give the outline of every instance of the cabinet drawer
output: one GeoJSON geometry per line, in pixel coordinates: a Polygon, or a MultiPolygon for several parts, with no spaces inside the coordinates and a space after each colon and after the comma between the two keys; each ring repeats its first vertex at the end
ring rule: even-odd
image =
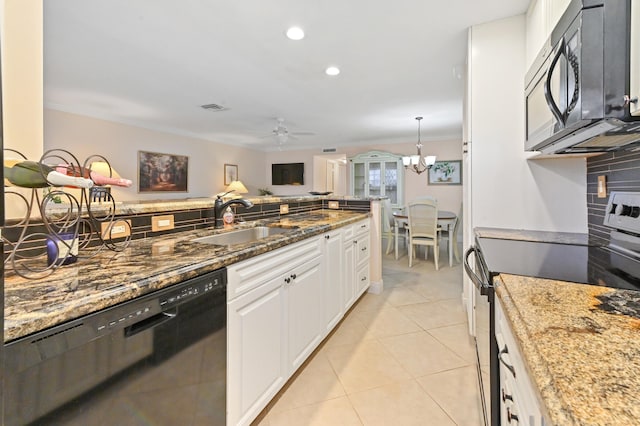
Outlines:
{"type": "Polygon", "coordinates": [[[230,301],[278,275],[283,273],[298,265],[306,262],[315,257],[320,256],[322,252],[321,237],[318,236],[287,246],[278,249],[232,265],[227,268],[227,275],[228,279],[227,290],[227,300],[230,301]]]}
{"type": "MultiPolygon", "coordinates": [[[[534,386],[518,344],[511,329],[510,321],[506,316],[499,300],[495,303],[496,339],[498,344],[501,388],[507,389],[511,397],[502,403],[510,402],[502,408],[516,415],[522,424],[537,426],[545,424],[541,409],[542,405],[534,386]]],[[[510,424],[505,422],[503,418],[503,424],[510,424]]],[[[517,424],[514,419],[513,424],[517,424]]]]}
{"type": "MultiPolygon", "coordinates": [[[[356,285],[358,290],[361,290],[368,287],[370,283],[369,265],[366,264],[358,268],[356,280],[356,285]]],[[[362,292],[358,291],[358,296],[362,292]]]]}
{"type": "Polygon", "coordinates": [[[367,236],[363,236],[359,237],[356,241],[356,264],[359,266],[368,261],[370,256],[370,242],[368,234],[367,236]]]}
{"type": "Polygon", "coordinates": [[[354,225],[355,231],[355,235],[358,236],[362,234],[368,233],[370,229],[370,221],[371,220],[367,219],[357,223],[354,225]]]}

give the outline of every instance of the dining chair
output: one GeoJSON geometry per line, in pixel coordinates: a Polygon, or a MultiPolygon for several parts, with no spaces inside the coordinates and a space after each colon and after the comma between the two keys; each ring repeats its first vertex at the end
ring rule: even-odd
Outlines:
{"type": "Polygon", "coordinates": [[[426,196],[420,196],[415,198],[414,201],[423,200],[431,200],[435,202],[437,202],[437,198],[436,198],[432,196],[424,195],[426,196]]]}
{"type": "Polygon", "coordinates": [[[438,240],[439,238],[437,221],[438,217],[437,202],[433,200],[425,199],[410,201],[408,208],[409,248],[409,267],[412,267],[412,263],[416,248],[413,247],[421,245],[425,246],[425,260],[428,259],[428,247],[432,245],[434,253],[434,258],[436,270],[438,270],[438,259],[439,249],[438,240]]]}
{"type": "MultiPolygon", "coordinates": [[[[384,218],[384,226],[382,236],[387,238],[387,246],[385,254],[389,254],[391,252],[392,244],[394,245],[395,249],[395,258],[397,259],[398,255],[397,250],[397,241],[395,241],[396,235],[395,229],[398,225],[393,215],[393,211],[391,205],[390,199],[384,199],[382,203],[384,218]]],[[[402,230],[402,234],[398,233],[398,237],[404,237],[406,242],[406,236],[407,230],[404,225],[400,225],[398,229],[399,231],[402,230]]]]}
{"type": "Polygon", "coordinates": [[[461,226],[462,220],[462,204],[461,204],[458,212],[452,224],[450,224],[444,228],[439,226],[439,232],[440,238],[446,235],[447,241],[448,252],[449,262],[449,266],[452,267],[453,265],[452,260],[454,256],[456,261],[456,262],[460,262],[460,257],[458,245],[458,233],[461,226]]]}

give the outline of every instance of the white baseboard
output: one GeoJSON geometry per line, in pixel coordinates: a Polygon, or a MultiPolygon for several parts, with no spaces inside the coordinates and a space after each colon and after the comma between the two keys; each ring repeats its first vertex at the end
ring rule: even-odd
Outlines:
{"type": "Polygon", "coordinates": [[[375,294],[379,294],[382,293],[383,289],[383,280],[379,280],[381,281],[371,282],[367,292],[375,294]]]}

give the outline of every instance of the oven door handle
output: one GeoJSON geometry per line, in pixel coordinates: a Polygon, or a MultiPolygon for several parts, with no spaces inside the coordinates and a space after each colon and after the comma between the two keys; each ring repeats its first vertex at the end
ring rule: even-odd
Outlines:
{"type": "Polygon", "coordinates": [[[463,262],[464,268],[467,274],[474,284],[481,292],[483,295],[483,290],[488,288],[491,286],[488,282],[488,275],[486,272],[486,267],[483,259],[481,253],[478,248],[474,246],[470,246],[467,250],[464,256],[463,262]],[[469,256],[473,253],[476,259],[476,263],[480,271],[483,276],[481,278],[473,269],[469,263],[469,256]]]}
{"type": "Polygon", "coordinates": [[[552,113],[558,122],[564,127],[565,121],[563,114],[559,109],[556,103],[553,98],[553,94],[551,92],[551,78],[554,70],[560,58],[565,52],[565,41],[563,37],[551,62],[547,71],[546,79],[544,87],[544,92],[545,98],[550,109],[552,113]]]}
{"type": "Polygon", "coordinates": [[[177,307],[173,309],[168,311],[162,312],[136,323],[129,326],[124,329],[124,333],[125,337],[131,337],[144,331],[151,329],[167,322],[177,317],[178,313],[177,307]]]}

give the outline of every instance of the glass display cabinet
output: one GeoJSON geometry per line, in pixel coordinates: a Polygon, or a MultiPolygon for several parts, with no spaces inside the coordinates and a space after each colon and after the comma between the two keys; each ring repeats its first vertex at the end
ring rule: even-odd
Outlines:
{"type": "Polygon", "coordinates": [[[404,183],[404,173],[402,163],[402,156],[380,151],[370,151],[359,154],[349,159],[350,163],[350,194],[357,197],[366,197],[385,196],[389,198],[393,207],[403,207],[404,183]]]}

